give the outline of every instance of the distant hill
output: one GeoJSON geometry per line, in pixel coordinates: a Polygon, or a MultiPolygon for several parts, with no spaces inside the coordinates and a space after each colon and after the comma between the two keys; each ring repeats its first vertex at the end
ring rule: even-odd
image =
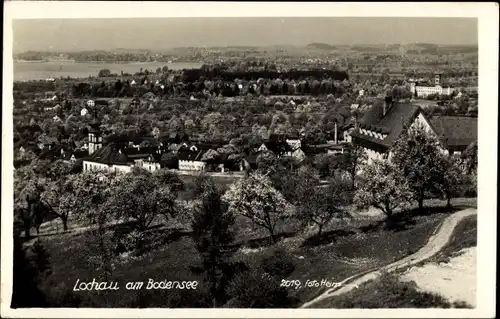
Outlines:
{"type": "Polygon", "coordinates": [[[325,43],[311,43],[306,46],[310,48],[315,48],[325,50],[332,50],[336,48],[336,47],[333,46],[325,43]]]}

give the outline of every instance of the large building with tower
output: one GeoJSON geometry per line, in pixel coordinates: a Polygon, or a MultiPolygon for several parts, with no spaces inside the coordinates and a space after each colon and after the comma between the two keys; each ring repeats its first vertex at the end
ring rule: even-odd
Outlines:
{"type": "Polygon", "coordinates": [[[95,170],[106,170],[114,172],[122,172],[126,173],[131,171],[133,167],[140,167],[150,171],[155,171],[161,169],[159,161],[162,155],[159,147],[127,148],[121,148],[116,145],[109,145],[103,146],[102,134],[100,130],[101,123],[98,121],[96,113],[92,122],[90,123],[88,149],[88,156],[84,158],[82,163],[84,171],[95,170]]]}
{"type": "Polygon", "coordinates": [[[450,87],[443,87],[441,81],[441,73],[435,73],[434,78],[433,85],[421,85],[417,80],[410,79],[410,90],[413,95],[419,97],[426,97],[430,95],[450,95],[453,93],[454,89],[450,87]]]}

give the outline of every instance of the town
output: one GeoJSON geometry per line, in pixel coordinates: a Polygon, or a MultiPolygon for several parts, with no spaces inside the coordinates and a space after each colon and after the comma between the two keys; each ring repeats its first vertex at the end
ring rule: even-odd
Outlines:
{"type": "MultiPolygon", "coordinates": [[[[158,94],[157,87],[162,91],[168,90],[157,78],[155,86],[148,84],[148,75],[139,80],[144,84],[135,89],[135,79],[123,81],[130,91],[150,90],[141,97],[125,98],[71,98],[72,92],[45,91],[47,98],[30,100],[39,118],[47,118],[50,114],[52,122],[60,128],[56,135],[49,136],[36,122],[18,129],[30,134],[39,133],[37,139],[24,139],[17,134],[16,144],[20,153],[30,151],[41,159],[54,161],[59,159],[71,165],[74,171],[104,168],[113,171],[129,172],[133,166],[153,171],[163,168],[173,169],[185,174],[203,171],[228,173],[257,167],[257,156],[268,153],[277,158],[288,158],[298,163],[321,154],[342,154],[347,147],[354,144],[363,146],[370,159],[386,153],[386,146],[399,137],[404,126],[419,123],[428,127],[440,140],[447,151],[460,153],[477,141],[477,112],[468,107],[465,112],[458,110],[448,116],[450,111],[425,116],[425,110],[410,99],[430,91],[430,87],[418,86],[411,82],[405,86],[395,84],[382,99],[366,98],[363,88],[357,91],[357,101],[368,99],[373,105],[356,103],[345,106],[332,105],[341,114],[334,114],[319,129],[328,129],[317,133],[309,125],[292,127],[287,118],[292,114],[303,115],[318,112],[328,112],[325,105],[320,105],[335,97],[330,93],[325,97],[317,97],[313,103],[301,101],[303,94],[283,96],[270,94],[263,104],[277,112],[272,117],[269,129],[259,127],[259,119],[248,119],[248,125],[236,127],[237,118],[229,119],[220,112],[207,113],[197,124],[192,119],[185,123],[168,123],[160,129],[156,126],[148,131],[145,120],[139,124],[139,114],[158,111],[162,102],[152,91],[158,94]],[[108,126],[106,131],[101,131],[102,121],[110,122],[124,115],[131,125],[115,131],[108,126]],[[73,128],[81,135],[86,133],[87,139],[76,141],[69,128],[70,124],[82,126],[73,128]],[[133,113],[137,118],[137,123],[130,123],[133,113]],[[247,136],[251,122],[252,136],[247,136]],[[463,134],[459,139],[452,134],[463,134]],[[246,129],[245,134],[237,133],[246,129]]],[[[240,93],[241,101],[234,98],[216,97],[216,101],[223,105],[245,104],[252,97],[240,93]]],[[[192,94],[189,99],[178,98],[177,103],[187,103],[195,107],[203,103],[192,94]]],[[[108,88],[113,84],[115,91],[108,94],[119,95],[123,89],[122,78],[107,84],[108,88]]],[[[241,83],[223,83],[233,91],[237,87],[244,87],[241,83]]],[[[457,101],[465,92],[455,90],[450,95],[457,101]]],[[[440,74],[435,74],[435,86],[440,89],[440,74]]],[[[245,89],[256,87],[256,83],[245,83],[245,89]]],[[[192,92],[210,94],[205,90],[192,92]]],[[[24,114],[27,110],[20,109],[18,114],[24,114]]],[[[107,86],[103,80],[99,88],[107,86]]],[[[278,90],[282,91],[286,81],[278,90]]],[[[466,104],[475,103],[467,99],[466,104]]],[[[27,105],[26,99],[20,104],[27,105]]],[[[261,82],[260,91],[265,86],[261,82]]],[[[73,87],[80,87],[84,82],[73,87]]]]}
{"type": "Polygon", "coordinates": [[[53,52],[30,51],[14,55],[15,72],[27,72],[14,81],[13,135],[14,141],[14,287],[11,307],[237,308],[474,308],[476,300],[468,291],[450,296],[450,287],[470,278],[460,274],[448,281],[415,273],[430,265],[452,268],[454,264],[475,265],[478,149],[478,46],[413,43],[402,45],[337,45],[313,43],[304,46],[181,48],[173,50],[53,52]],[[77,284],[160,281],[166,278],[174,282],[197,282],[193,289],[73,289],[77,284]],[[426,287],[425,283],[438,280],[440,291],[426,287]],[[51,71],[33,72],[44,67],[51,71]]]}

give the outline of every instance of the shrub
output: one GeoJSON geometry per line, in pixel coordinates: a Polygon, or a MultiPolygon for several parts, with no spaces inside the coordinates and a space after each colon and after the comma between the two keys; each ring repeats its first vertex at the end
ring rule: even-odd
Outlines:
{"type": "Polygon", "coordinates": [[[293,257],[290,253],[280,248],[275,249],[271,249],[266,251],[261,262],[262,268],[264,272],[268,274],[277,278],[285,278],[289,276],[295,269],[295,265],[293,257]]]}
{"type": "Polygon", "coordinates": [[[290,297],[286,288],[284,287],[280,287],[280,279],[266,276],[259,267],[244,272],[237,276],[231,283],[228,290],[228,295],[233,296],[233,297],[224,307],[237,308],[289,308],[297,306],[297,299],[290,297]]]}

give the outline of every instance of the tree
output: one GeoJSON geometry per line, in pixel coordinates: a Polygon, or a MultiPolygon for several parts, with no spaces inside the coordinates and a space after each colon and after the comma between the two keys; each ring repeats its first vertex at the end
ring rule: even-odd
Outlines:
{"type": "Polygon", "coordinates": [[[69,217],[73,209],[79,205],[79,203],[75,194],[76,192],[74,188],[73,178],[72,176],[68,176],[60,181],[56,181],[50,182],[46,189],[41,196],[42,201],[50,211],[54,215],[61,219],[64,231],[68,231],[68,223],[69,217]]]}
{"type": "Polygon", "coordinates": [[[42,291],[38,288],[39,282],[39,277],[37,276],[37,272],[30,261],[27,257],[20,238],[15,235],[14,238],[13,265],[13,286],[11,305],[12,308],[28,307],[45,307],[46,303],[46,298],[42,291]]]}
{"type": "Polygon", "coordinates": [[[42,241],[38,239],[35,242],[32,248],[33,260],[35,264],[36,270],[39,278],[42,278],[50,274],[51,274],[51,267],[49,259],[49,255],[43,245],[42,241]]]}
{"type": "Polygon", "coordinates": [[[232,228],[234,221],[234,216],[228,212],[227,207],[221,198],[221,194],[212,179],[206,179],[203,192],[200,197],[200,202],[195,206],[194,211],[192,225],[192,237],[195,243],[195,246],[202,260],[201,267],[193,267],[194,271],[199,274],[204,274],[206,280],[208,284],[213,306],[214,308],[219,307],[227,301],[228,297],[226,289],[234,273],[234,268],[229,260],[230,250],[224,247],[233,242],[234,236],[232,228]]]}
{"type": "Polygon", "coordinates": [[[45,183],[45,179],[36,174],[34,163],[19,168],[14,171],[14,213],[15,217],[22,222],[23,227],[26,239],[31,237],[30,231],[33,225],[36,207],[40,202],[40,196],[43,191],[43,186],[45,183]]]}
{"type": "Polygon", "coordinates": [[[316,189],[320,182],[319,176],[319,172],[311,166],[306,165],[300,168],[298,171],[294,172],[279,171],[274,175],[279,175],[281,178],[274,184],[277,189],[279,183],[279,189],[284,196],[286,200],[295,205],[299,205],[312,196],[316,191],[316,189]]]}
{"type": "Polygon", "coordinates": [[[113,190],[120,181],[120,177],[117,173],[102,171],[96,172],[92,171],[88,171],[74,176],[73,183],[74,195],[78,203],[73,209],[73,211],[78,219],[86,220],[98,226],[85,233],[84,238],[86,245],[87,252],[85,256],[88,262],[95,267],[96,270],[101,270],[106,282],[113,270],[113,245],[107,232],[107,228],[110,221],[115,212],[113,207],[108,204],[108,200],[111,195],[113,190]]]}
{"type": "Polygon", "coordinates": [[[160,184],[160,185],[164,185],[168,186],[173,193],[177,194],[184,189],[184,182],[179,178],[178,174],[173,171],[166,170],[164,169],[160,169],[162,170],[155,171],[154,175],[158,180],[160,184]]]}
{"type": "Polygon", "coordinates": [[[354,200],[355,205],[359,208],[367,208],[371,206],[380,209],[390,220],[396,207],[403,208],[411,203],[413,194],[411,190],[408,182],[402,174],[397,166],[387,161],[381,160],[375,160],[369,165],[363,165],[359,186],[355,193],[354,200]]]}
{"type": "Polygon", "coordinates": [[[332,168],[334,168],[337,162],[337,156],[336,156],[329,154],[317,154],[314,158],[314,165],[316,169],[320,172],[320,176],[322,177],[326,177],[332,175],[331,173],[332,168]]]}
{"type": "Polygon", "coordinates": [[[213,181],[210,176],[203,172],[200,173],[200,174],[195,177],[192,183],[191,187],[191,191],[194,197],[198,197],[205,193],[207,187],[211,187],[211,184],[213,181]]]}
{"type": "Polygon", "coordinates": [[[101,69],[98,74],[98,77],[109,77],[111,75],[111,71],[108,69],[101,69]]]}
{"type": "Polygon", "coordinates": [[[427,191],[432,190],[437,181],[442,180],[444,173],[444,166],[440,164],[443,153],[440,148],[438,140],[428,132],[422,126],[417,127],[405,130],[401,136],[396,142],[392,151],[393,155],[391,159],[399,169],[401,174],[406,177],[413,192],[415,197],[418,201],[418,206],[421,211],[423,208],[423,201],[427,191]]]}
{"type": "Polygon", "coordinates": [[[478,145],[477,141],[467,147],[465,151],[463,152],[462,156],[465,162],[466,167],[466,171],[468,174],[472,174],[472,173],[477,171],[478,161],[478,145]]]}
{"type": "Polygon", "coordinates": [[[104,214],[103,209],[106,202],[111,195],[111,191],[119,181],[119,177],[116,173],[103,171],[96,172],[92,171],[86,171],[74,176],[72,180],[72,190],[74,191],[74,195],[78,203],[73,209],[73,213],[77,219],[87,221],[91,224],[98,223],[100,215],[104,214]]]}
{"type": "Polygon", "coordinates": [[[277,163],[277,159],[274,153],[270,151],[265,151],[258,155],[257,159],[256,160],[258,169],[262,172],[266,174],[266,175],[271,173],[275,170],[277,163]]]}
{"type": "Polygon", "coordinates": [[[154,138],[158,139],[160,136],[160,131],[158,127],[154,127],[152,131],[152,134],[154,138]]]}
{"type": "Polygon", "coordinates": [[[166,167],[170,169],[177,169],[178,167],[178,157],[175,153],[171,152],[163,154],[160,161],[161,161],[162,166],[166,167]]]}
{"type": "Polygon", "coordinates": [[[437,185],[446,199],[447,201],[447,208],[451,208],[451,201],[452,197],[458,195],[463,186],[465,179],[463,172],[460,166],[462,163],[459,157],[455,156],[449,156],[447,157],[443,157],[442,165],[444,165],[444,169],[443,180],[437,185]]]}
{"type": "Polygon", "coordinates": [[[351,179],[351,186],[353,190],[355,187],[356,177],[360,166],[367,160],[367,155],[363,148],[357,145],[351,145],[346,148],[341,156],[339,161],[336,166],[340,169],[348,173],[351,179]]]}
{"type": "Polygon", "coordinates": [[[321,236],[323,228],[335,218],[340,218],[342,219],[350,216],[346,207],[351,203],[351,186],[344,181],[334,179],[328,187],[314,188],[312,194],[307,197],[305,197],[299,206],[297,214],[298,219],[302,222],[304,226],[309,225],[316,225],[318,228],[318,236],[321,236]]]}
{"type": "Polygon", "coordinates": [[[298,299],[289,296],[287,288],[280,285],[281,280],[291,275],[296,267],[292,255],[283,249],[278,248],[269,250],[265,252],[261,262],[254,266],[243,271],[233,279],[228,288],[228,294],[233,297],[226,305],[226,307],[237,308],[287,308],[296,306],[298,299]]]}
{"type": "Polygon", "coordinates": [[[163,215],[168,219],[175,214],[175,204],[176,194],[172,191],[168,185],[161,185],[158,179],[154,175],[147,171],[138,169],[136,173],[127,174],[121,178],[120,183],[113,188],[111,195],[107,203],[107,205],[117,218],[123,218],[127,220],[133,219],[139,231],[143,231],[147,229],[158,215],[163,215]]]}
{"type": "Polygon", "coordinates": [[[223,197],[224,201],[228,203],[230,212],[241,215],[250,219],[257,225],[267,229],[274,243],[277,243],[276,230],[276,226],[279,221],[291,216],[291,205],[285,199],[282,194],[277,191],[273,186],[269,178],[259,173],[255,173],[239,180],[233,184],[223,197]]]}
{"type": "Polygon", "coordinates": [[[213,161],[217,160],[220,156],[220,154],[216,151],[212,149],[209,149],[208,151],[204,153],[201,159],[201,161],[213,161]]]}
{"type": "Polygon", "coordinates": [[[281,287],[279,282],[266,278],[260,269],[246,271],[236,276],[230,285],[228,291],[232,298],[225,307],[234,308],[293,308],[296,304],[296,300],[288,295],[287,288],[281,287]]]}

